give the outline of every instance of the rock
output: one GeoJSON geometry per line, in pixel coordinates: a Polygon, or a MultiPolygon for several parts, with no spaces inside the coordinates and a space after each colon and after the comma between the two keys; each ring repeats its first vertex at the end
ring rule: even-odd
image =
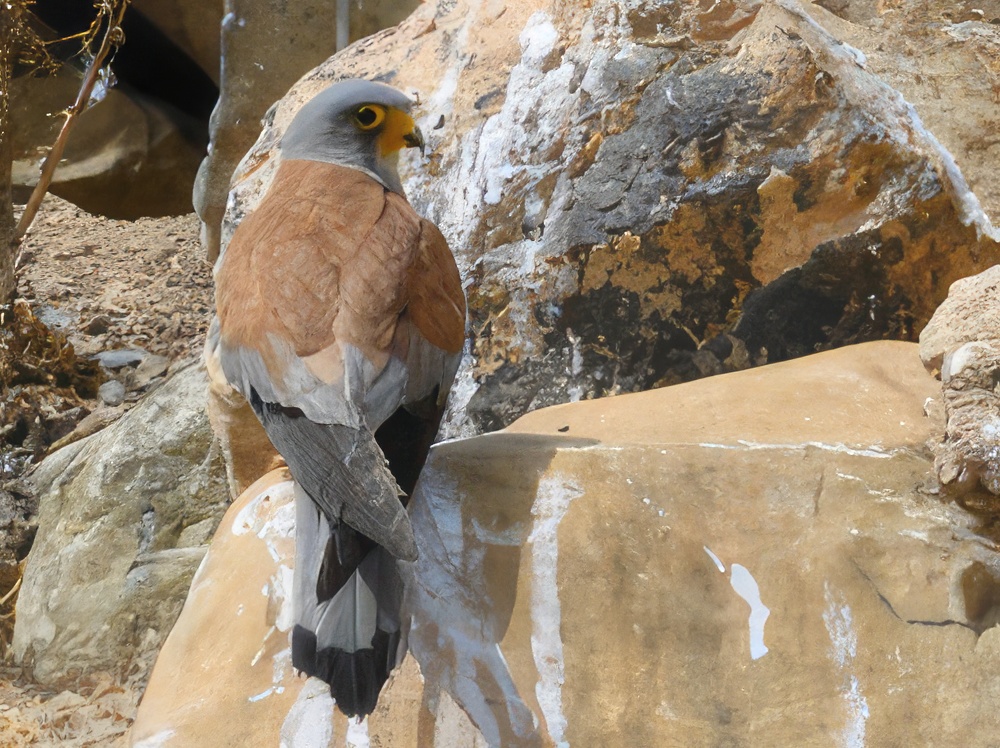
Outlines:
{"type": "Polygon", "coordinates": [[[38,507],[37,495],[32,486],[21,480],[13,480],[0,484],[0,598],[4,597],[20,576],[20,565],[27,553],[37,529],[35,518],[38,507]]]}
{"type": "Polygon", "coordinates": [[[1000,265],[995,265],[981,273],[956,281],[950,288],[947,297],[937,309],[919,337],[921,359],[930,371],[941,371],[945,356],[966,343],[1000,338],[1000,305],[995,303],[1000,294],[1000,265]]]}
{"type": "Polygon", "coordinates": [[[993,338],[966,343],[945,355],[942,371],[942,399],[947,420],[944,439],[934,445],[938,477],[943,485],[952,487],[963,493],[982,487],[995,496],[1000,495],[1000,396],[995,389],[1000,378],[1000,339],[993,338]]]}
{"type": "Polygon", "coordinates": [[[303,78],[270,113],[260,138],[237,171],[221,244],[267,188],[277,163],[276,144],[298,106],[332,81],[347,76],[383,79],[420,99],[419,122],[432,147],[427,164],[408,151],[400,161],[405,185],[414,207],[440,225],[458,257],[468,292],[473,345],[458,375],[444,433],[450,437],[494,430],[541,406],[661,386],[871,339],[914,339],[954,280],[982,269],[998,250],[997,234],[955,164],[903,97],[867,68],[863,55],[829,32],[843,22],[821,25],[795,1],[631,6],[610,0],[545,12],[525,1],[486,7],[460,1],[422,5],[404,24],[352,45],[303,78]]]}
{"type": "Polygon", "coordinates": [[[53,686],[96,671],[124,673],[149,667],[143,658],[155,652],[180,610],[191,578],[205,553],[203,522],[217,523],[228,503],[224,469],[205,414],[206,375],[198,366],[184,369],[105,430],[76,442],[45,459],[33,476],[39,499],[38,532],[29,555],[19,599],[12,649],[17,662],[32,666],[37,681],[53,686]]]}
{"type": "Polygon", "coordinates": [[[130,348],[126,349],[112,350],[99,352],[94,356],[105,369],[115,370],[140,364],[149,354],[148,352],[140,348],[130,348]]]}
{"type": "Polygon", "coordinates": [[[134,390],[143,390],[149,387],[153,381],[167,374],[171,362],[167,356],[151,355],[144,359],[139,363],[130,379],[130,387],[134,390]]]}
{"type": "MultiPolygon", "coordinates": [[[[190,188],[205,144],[171,119],[176,113],[150,99],[128,95],[117,89],[105,89],[77,120],[49,191],[89,211],[115,218],[134,219],[143,216],[177,215],[191,211],[190,188]]],[[[14,152],[13,183],[23,200],[37,182],[42,158],[55,139],[63,118],[53,115],[66,109],[75,100],[83,74],[66,64],[57,74],[41,78],[25,76],[12,81],[12,136],[14,152]]]]}
{"type": "MultiPolygon", "coordinates": [[[[594,745],[629,746],[742,744],[750,734],[762,745],[978,744],[1000,721],[990,705],[1000,692],[995,673],[1000,664],[1000,561],[978,518],[926,490],[933,465],[923,444],[937,427],[921,411],[937,384],[921,367],[916,345],[888,342],[854,346],[789,362],[643,393],[539,410],[502,432],[435,446],[410,511],[421,552],[407,593],[410,657],[385,689],[364,736],[372,746],[594,745]]],[[[292,557],[290,488],[274,473],[243,495],[222,524],[187,604],[160,656],[132,733],[133,745],[159,734],[163,745],[212,746],[223,723],[233,744],[269,744],[310,702],[318,746],[345,744],[322,688],[293,678],[283,663],[288,641],[283,597],[292,557]]]]}
{"type": "Polygon", "coordinates": [[[111,408],[106,406],[98,408],[81,419],[70,433],[54,442],[51,447],[50,455],[70,444],[100,431],[121,417],[126,410],[122,407],[111,408]]]}
{"type": "Polygon", "coordinates": [[[90,415],[91,411],[87,406],[78,406],[57,413],[47,421],[46,434],[49,442],[53,443],[65,437],[76,429],[85,418],[90,415]]]}
{"type": "Polygon", "coordinates": [[[85,334],[93,336],[97,335],[101,335],[107,332],[111,325],[111,320],[109,316],[105,314],[98,314],[90,319],[81,329],[85,334]]]}
{"type": "Polygon", "coordinates": [[[104,404],[110,407],[114,407],[123,403],[126,395],[126,388],[120,381],[114,380],[109,380],[101,385],[98,390],[98,396],[104,404]]]}
{"type": "Polygon", "coordinates": [[[1000,49],[1000,7],[996,2],[956,4],[947,0],[904,0],[881,4],[860,0],[836,0],[804,5],[805,9],[839,38],[864,52],[866,68],[900,91],[914,107],[925,125],[952,155],[988,214],[996,218],[1000,213],[1000,181],[993,166],[1000,157],[1000,144],[984,134],[1000,129],[1000,110],[996,105],[996,69],[983,61],[995,60],[1000,49]]]}
{"type": "MultiPolygon", "coordinates": [[[[995,496],[1000,494],[1000,397],[995,388],[1000,376],[1000,307],[996,301],[1000,283],[1000,266],[995,266],[978,275],[957,281],[920,336],[920,357],[929,371],[940,374],[942,385],[940,402],[946,422],[943,438],[933,444],[938,479],[952,492],[960,495],[982,489],[995,496]]],[[[990,500],[985,503],[994,510],[997,502],[990,500]]],[[[964,501],[973,500],[966,494],[964,501]]]]}

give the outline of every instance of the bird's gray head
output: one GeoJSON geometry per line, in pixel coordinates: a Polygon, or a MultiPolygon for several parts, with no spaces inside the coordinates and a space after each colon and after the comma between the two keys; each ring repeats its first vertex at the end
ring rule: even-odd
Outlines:
{"type": "Polygon", "coordinates": [[[335,83],[315,96],[300,109],[283,135],[281,149],[283,159],[302,159],[332,163],[364,170],[380,181],[385,187],[399,194],[403,193],[396,165],[399,150],[405,147],[424,147],[424,141],[410,114],[411,100],[401,92],[385,84],[362,80],[351,79],[335,83]]]}

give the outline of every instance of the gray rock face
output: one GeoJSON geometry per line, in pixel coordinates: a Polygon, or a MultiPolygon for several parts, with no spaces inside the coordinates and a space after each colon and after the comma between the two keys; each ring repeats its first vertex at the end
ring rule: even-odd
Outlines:
{"type": "Polygon", "coordinates": [[[467,284],[473,345],[458,378],[445,433],[466,435],[496,429],[539,406],[661,386],[865,340],[915,337],[954,280],[982,269],[997,250],[996,233],[951,158],[900,95],[867,69],[864,54],[846,45],[793,0],[772,3],[664,4],[608,0],[546,12],[525,1],[484,7],[462,1],[423,6],[400,26],[360,42],[307,75],[274,110],[259,140],[238,170],[221,242],[266,190],[278,159],[274,148],[296,108],[334,79],[350,76],[382,79],[416,95],[432,154],[423,165],[412,152],[403,156],[404,185],[416,208],[439,224],[455,250],[467,284]]]}
{"type": "Polygon", "coordinates": [[[204,554],[207,541],[228,503],[225,469],[205,414],[207,379],[201,367],[192,366],[177,374],[104,431],[68,446],[44,461],[33,477],[39,496],[38,532],[28,560],[18,604],[13,649],[18,662],[32,665],[35,678],[44,683],[56,684],[81,673],[104,670],[122,674],[135,664],[138,656],[155,652],[180,610],[192,576],[204,554]]]}

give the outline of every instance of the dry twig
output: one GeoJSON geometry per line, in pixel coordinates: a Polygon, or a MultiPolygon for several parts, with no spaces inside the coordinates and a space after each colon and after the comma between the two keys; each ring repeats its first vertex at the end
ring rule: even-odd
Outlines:
{"type": "MultiPolygon", "coordinates": [[[[50,151],[44,160],[39,179],[27,203],[16,228],[15,241],[20,242],[30,227],[52,180],[56,168],[61,160],[69,135],[81,113],[88,107],[94,87],[103,70],[104,63],[110,53],[124,42],[124,35],[121,28],[121,23],[130,0],[101,0],[98,6],[98,14],[90,31],[100,28],[102,24],[107,24],[99,49],[93,55],[75,102],[64,112],[65,121],[50,151]]],[[[15,268],[20,264],[21,254],[19,250],[15,264],[15,268]]]]}
{"type": "Polygon", "coordinates": [[[23,579],[23,577],[19,577],[15,583],[12,587],[3,598],[0,598],[0,606],[5,604],[16,594],[20,587],[23,579]]]}

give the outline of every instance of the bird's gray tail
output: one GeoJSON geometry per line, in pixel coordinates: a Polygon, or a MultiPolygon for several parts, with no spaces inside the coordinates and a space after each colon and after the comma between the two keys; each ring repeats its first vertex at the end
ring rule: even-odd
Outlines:
{"type": "Polygon", "coordinates": [[[293,594],[295,622],[292,637],[292,659],[295,668],[326,681],[340,710],[349,716],[369,714],[373,709],[382,686],[397,663],[400,637],[399,611],[402,597],[402,582],[394,559],[389,552],[342,522],[334,524],[321,512],[303,489],[296,483],[295,492],[296,520],[296,559],[293,594]]]}

